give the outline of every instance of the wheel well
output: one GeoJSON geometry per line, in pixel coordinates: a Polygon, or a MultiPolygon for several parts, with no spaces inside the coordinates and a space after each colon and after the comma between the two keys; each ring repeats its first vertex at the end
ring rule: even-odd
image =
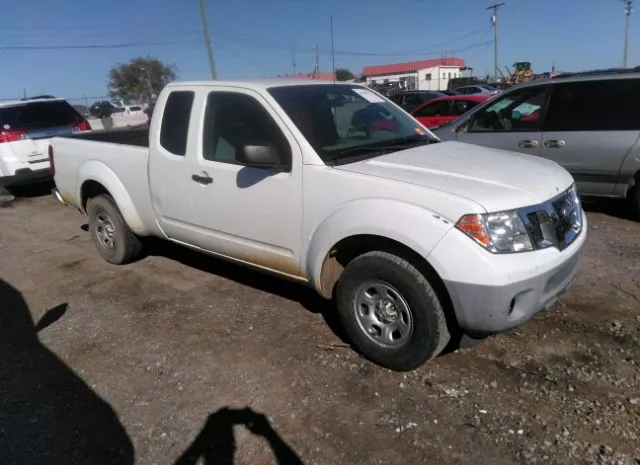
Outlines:
{"type": "Polygon", "coordinates": [[[343,239],[333,246],[323,261],[320,280],[321,294],[328,299],[333,297],[335,286],[348,263],[360,255],[374,251],[380,251],[390,253],[402,258],[410,263],[426,277],[436,293],[451,323],[455,322],[453,307],[449,294],[444,283],[435,270],[425,258],[411,248],[397,241],[382,236],[372,235],[357,235],[343,239]]]}
{"type": "Polygon", "coordinates": [[[108,190],[101,184],[98,181],[88,180],[83,183],[81,190],[81,202],[82,210],[86,213],[86,206],[89,199],[105,194],[109,194],[108,190]]]}

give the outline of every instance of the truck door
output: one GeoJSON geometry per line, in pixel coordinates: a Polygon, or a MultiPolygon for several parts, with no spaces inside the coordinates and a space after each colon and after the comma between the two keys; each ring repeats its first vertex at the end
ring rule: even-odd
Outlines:
{"type": "Polygon", "coordinates": [[[218,254],[291,275],[299,275],[302,216],[302,156],[295,140],[282,124],[278,124],[279,117],[260,95],[251,91],[220,87],[210,92],[206,89],[198,90],[195,114],[200,115],[192,121],[187,159],[188,171],[178,185],[186,187],[179,195],[188,197],[189,208],[178,213],[181,221],[182,236],[180,240],[218,254]],[[239,165],[235,156],[243,145],[258,142],[275,148],[281,157],[282,166],[276,169],[239,165]]]}

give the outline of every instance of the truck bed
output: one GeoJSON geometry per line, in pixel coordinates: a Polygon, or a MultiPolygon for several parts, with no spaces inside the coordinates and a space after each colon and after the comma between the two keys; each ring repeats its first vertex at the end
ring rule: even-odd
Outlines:
{"type": "Polygon", "coordinates": [[[149,144],[149,127],[136,127],[134,128],[120,128],[105,130],[101,130],[84,133],[69,135],[69,138],[128,145],[148,148],[149,144]]]}

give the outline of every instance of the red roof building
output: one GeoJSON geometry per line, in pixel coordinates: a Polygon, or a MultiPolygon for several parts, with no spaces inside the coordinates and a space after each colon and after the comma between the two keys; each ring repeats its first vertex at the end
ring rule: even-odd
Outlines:
{"type": "Polygon", "coordinates": [[[374,85],[396,83],[402,88],[408,90],[446,90],[450,80],[461,76],[461,71],[467,67],[463,59],[452,57],[433,59],[383,65],[367,66],[363,68],[362,73],[365,77],[368,85],[374,85]]]}
{"type": "Polygon", "coordinates": [[[402,63],[368,66],[363,68],[362,74],[366,76],[381,76],[387,74],[398,74],[416,72],[423,69],[433,68],[441,66],[444,67],[456,67],[461,68],[465,67],[465,63],[463,59],[456,58],[450,57],[452,58],[446,58],[426,60],[416,61],[402,63]]]}

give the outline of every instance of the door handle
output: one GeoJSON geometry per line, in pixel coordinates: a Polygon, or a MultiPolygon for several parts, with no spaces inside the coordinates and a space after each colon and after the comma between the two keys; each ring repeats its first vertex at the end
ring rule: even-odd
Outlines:
{"type": "Polygon", "coordinates": [[[536,140],[523,140],[519,142],[518,145],[521,148],[534,148],[538,146],[538,141],[536,140]]]}
{"type": "Polygon", "coordinates": [[[548,140],[544,142],[544,146],[547,148],[560,148],[564,147],[566,143],[565,142],[564,140],[548,140]]]}
{"type": "Polygon", "coordinates": [[[203,185],[207,185],[212,183],[213,182],[213,178],[209,176],[206,172],[203,172],[202,175],[194,174],[191,176],[192,180],[199,183],[203,185]]]}

